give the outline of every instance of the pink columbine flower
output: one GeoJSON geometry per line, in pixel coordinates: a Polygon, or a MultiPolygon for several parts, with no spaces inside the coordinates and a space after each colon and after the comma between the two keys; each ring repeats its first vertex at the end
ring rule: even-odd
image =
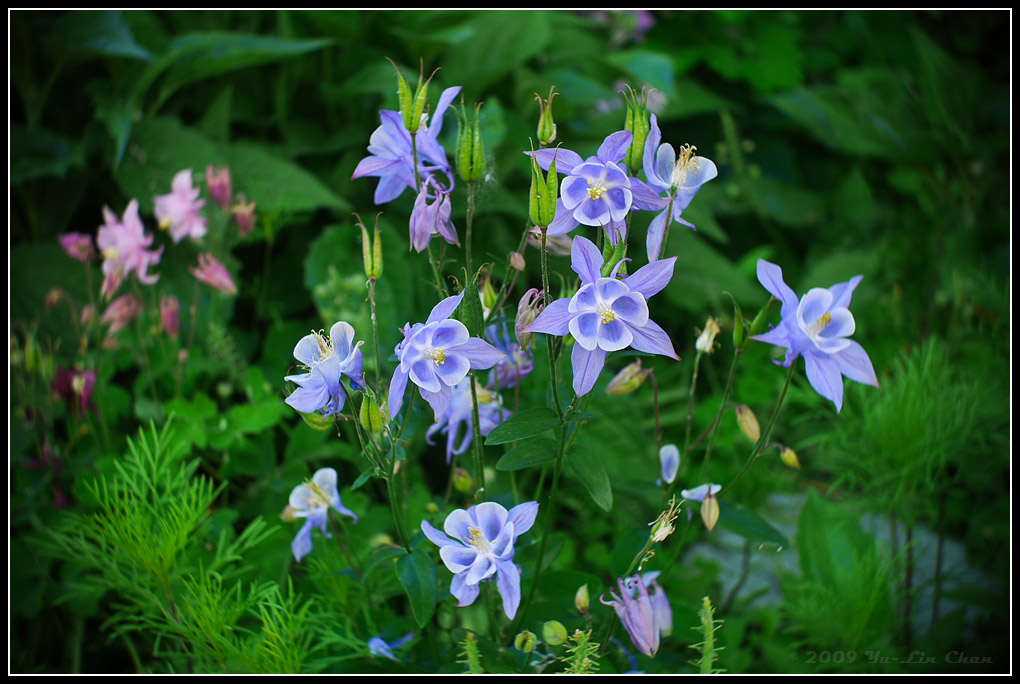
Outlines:
{"type": "Polygon", "coordinates": [[[255,225],[255,214],[256,204],[254,201],[246,202],[242,194],[238,201],[231,209],[238,229],[239,236],[243,238],[247,237],[253,230],[255,225]]]}
{"type": "Polygon", "coordinates": [[[67,254],[73,258],[83,263],[88,261],[95,253],[92,244],[92,240],[90,236],[86,234],[76,232],[72,232],[61,235],[59,239],[61,245],[67,254]]]}
{"type": "Polygon", "coordinates": [[[180,324],[180,309],[178,299],[172,295],[161,297],[160,304],[161,323],[164,330],[171,338],[176,338],[179,332],[180,324]]]}
{"type": "Polygon", "coordinates": [[[200,281],[218,290],[232,295],[237,293],[237,288],[228,270],[209,253],[201,253],[199,257],[199,267],[189,267],[190,272],[200,281]]]}
{"type": "Polygon", "coordinates": [[[118,219],[115,213],[104,207],[103,212],[105,223],[99,229],[96,240],[98,247],[104,258],[102,269],[105,276],[102,291],[104,297],[109,298],[119,287],[124,278],[134,272],[140,282],[146,285],[153,285],[159,278],[159,274],[148,274],[148,266],[160,263],[163,247],[153,250],[147,249],[153,242],[153,235],[146,235],[138,211],[138,201],[133,199],[127,206],[122,219],[118,219]]]}
{"type": "Polygon", "coordinates": [[[161,228],[169,230],[175,245],[187,237],[194,239],[202,238],[207,230],[207,221],[199,213],[206,200],[198,200],[200,190],[193,186],[191,169],[186,169],[177,173],[172,182],[172,190],[170,194],[154,197],[155,215],[161,228]]]}
{"type": "Polygon", "coordinates": [[[109,333],[114,334],[126,327],[142,310],[142,304],[135,295],[131,293],[127,293],[114,300],[107,308],[101,318],[101,322],[110,326],[109,333]]]}
{"type": "Polygon", "coordinates": [[[232,181],[229,167],[223,167],[215,168],[210,164],[206,170],[206,179],[209,192],[210,195],[223,211],[229,211],[230,203],[232,196],[232,181]]]}

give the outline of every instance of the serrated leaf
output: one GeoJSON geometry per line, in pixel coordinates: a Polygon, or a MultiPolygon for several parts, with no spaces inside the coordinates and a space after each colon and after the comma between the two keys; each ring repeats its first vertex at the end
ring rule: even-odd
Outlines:
{"type": "Polygon", "coordinates": [[[604,511],[611,511],[613,502],[612,490],[609,478],[600,460],[588,451],[575,446],[568,451],[566,456],[567,462],[573,470],[576,478],[582,483],[596,505],[604,511]]]}
{"type": "Polygon", "coordinates": [[[789,540],[764,519],[755,513],[729,501],[719,500],[720,514],[718,526],[753,542],[776,544],[780,547],[788,548],[790,544],[789,540]]]}
{"type": "Polygon", "coordinates": [[[502,471],[514,471],[549,462],[556,459],[557,444],[554,440],[546,438],[539,438],[527,441],[504,454],[496,464],[496,469],[502,471]]]}
{"type": "Polygon", "coordinates": [[[494,429],[486,438],[485,445],[503,444],[524,439],[544,433],[561,425],[559,418],[553,410],[545,407],[534,407],[520,412],[512,416],[494,429]]]}
{"type": "Polygon", "coordinates": [[[437,573],[431,557],[419,546],[410,553],[397,560],[396,569],[397,576],[409,598],[415,620],[419,627],[424,627],[430,620],[434,611],[437,597],[437,573]]]}

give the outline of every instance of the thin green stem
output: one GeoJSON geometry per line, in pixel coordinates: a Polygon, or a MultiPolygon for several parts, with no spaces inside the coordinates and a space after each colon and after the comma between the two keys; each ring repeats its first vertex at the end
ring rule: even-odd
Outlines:
{"type": "Polygon", "coordinates": [[[722,491],[728,490],[738,481],[769,442],[770,437],[777,417],[785,399],[786,394],[794,373],[795,365],[791,364],[787,374],[785,382],[779,398],[768,423],[740,472],[737,475],[722,491]]]}
{"type": "Polygon", "coordinates": [[[373,335],[373,342],[375,363],[376,385],[376,391],[381,391],[381,357],[378,328],[375,293],[375,277],[369,278],[368,285],[373,335]]]}
{"type": "Polygon", "coordinates": [[[476,491],[476,498],[480,495],[484,495],[485,487],[484,461],[482,450],[482,439],[475,379],[475,370],[470,371],[470,386],[472,402],[472,424],[476,477],[476,481],[478,488],[476,491]]]}
{"type": "MultiPolygon", "coordinates": [[[[726,387],[722,398],[720,402],[719,408],[710,430],[709,439],[701,472],[701,476],[699,482],[704,482],[708,472],[708,468],[715,439],[722,414],[726,407],[728,399],[733,387],[736,369],[742,354],[742,349],[736,349],[734,353],[734,359],[730,371],[726,387]]],[[[673,489],[677,483],[675,480],[673,489]]]]}
{"type": "MultiPolygon", "coordinates": [[[[547,334],[546,339],[554,408],[559,418],[563,421],[564,415],[560,400],[558,388],[558,381],[556,372],[555,355],[552,344],[553,336],[547,334]]],[[[547,236],[547,227],[540,227],[541,233],[541,265],[543,292],[543,297],[546,307],[551,303],[548,268],[548,254],[546,246],[547,236]]]]}

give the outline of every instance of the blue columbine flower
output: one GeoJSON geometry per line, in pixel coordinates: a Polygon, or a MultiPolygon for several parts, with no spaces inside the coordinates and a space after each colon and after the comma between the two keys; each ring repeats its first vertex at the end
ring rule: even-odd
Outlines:
{"type": "MultiPolygon", "coordinates": [[[[465,452],[473,441],[472,416],[472,399],[469,379],[465,378],[452,389],[449,407],[441,418],[426,431],[426,439],[429,444],[434,444],[432,437],[439,432],[447,434],[446,455],[446,463],[450,463],[453,455],[459,455],[465,452]],[[458,446],[457,439],[463,428],[463,435],[458,446]]],[[[476,384],[476,394],[478,401],[480,433],[483,438],[512,414],[503,407],[501,399],[497,393],[476,384]]]]}
{"type": "Polygon", "coordinates": [[[608,277],[601,277],[603,255],[590,240],[579,236],[572,243],[572,268],[581,278],[581,286],[573,298],[553,301],[523,332],[539,332],[556,335],[572,334],[576,341],[572,351],[573,389],[578,396],[586,394],[592,389],[604,365],[607,353],[631,347],[637,350],[679,359],[667,334],[649,318],[647,299],[665,288],[672,277],[676,257],[651,263],[622,280],[616,279],[616,270],[608,277]]]}
{"type": "Polygon", "coordinates": [[[489,386],[505,389],[514,387],[534,370],[534,357],[528,350],[524,349],[514,340],[505,324],[500,325],[494,324],[485,329],[485,337],[497,349],[505,353],[505,357],[499,361],[494,369],[490,374],[489,386]]]}
{"type": "Polygon", "coordinates": [[[496,364],[505,354],[480,338],[471,337],[465,325],[449,318],[463,299],[463,293],[444,299],[435,306],[425,323],[408,324],[403,330],[404,338],[394,350],[400,362],[390,383],[388,407],[391,416],[396,416],[401,407],[408,377],[418,386],[421,396],[432,406],[437,423],[450,405],[453,387],[460,383],[471,369],[486,370],[496,364]]]}
{"type": "Polygon", "coordinates": [[[459,245],[459,240],[451,217],[452,209],[448,192],[443,190],[432,178],[423,182],[410,216],[409,227],[411,246],[419,253],[425,250],[434,235],[440,235],[450,244],[459,245]]]}
{"type": "Polygon", "coordinates": [[[374,198],[375,204],[383,204],[398,198],[407,187],[414,189],[418,187],[418,178],[424,180],[438,173],[442,173],[448,186],[447,191],[452,190],[453,178],[445,151],[437,141],[443,125],[443,116],[461,88],[457,86],[444,90],[430,120],[423,115],[422,124],[416,135],[415,143],[418,151],[417,179],[411,137],[400,112],[385,110],[380,111],[381,126],[372,133],[368,150],[370,155],[360,161],[351,179],[369,176],[380,177],[374,198]]]}
{"type": "Polygon", "coordinates": [[[658,651],[660,639],[659,621],[648,589],[640,576],[636,575],[626,581],[618,578],[619,595],[610,591],[613,600],[606,601],[600,596],[600,602],[613,607],[618,617],[630,636],[636,648],[649,657],[654,657],[658,651]]]}
{"type": "Polygon", "coordinates": [[[311,533],[313,528],[318,528],[326,538],[332,537],[327,528],[330,507],[342,514],[353,518],[356,524],[358,516],[343,505],[337,489],[337,472],[332,468],[324,468],[315,472],[311,481],[297,486],[290,492],[289,503],[292,517],[305,518],[305,522],[292,542],[292,551],[297,562],[309,553],[313,547],[311,533]]]}
{"type": "Polygon", "coordinates": [[[343,409],[347,396],[341,385],[341,376],[346,375],[350,380],[352,389],[359,390],[364,387],[364,379],[362,374],[363,358],[360,348],[363,342],[354,343],[355,332],[351,324],[341,321],[333,325],[328,339],[318,332],[313,332],[300,340],[294,350],[294,356],[309,372],[298,375],[285,376],[285,380],[295,382],[299,387],[284,401],[301,413],[313,413],[321,411],[324,418],[339,413],[343,409]]]}
{"type": "Polygon", "coordinates": [[[643,164],[648,184],[635,187],[635,204],[643,209],[660,211],[649,226],[646,241],[646,247],[649,261],[657,260],[662,250],[665,232],[671,219],[693,229],[694,225],[681,217],[681,213],[686,209],[703,184],[717,177],[718,171],[713,161],[696,155],[696,148],[684,145],[678,155],[669,143],[660,144],[661,134],[656,117],[653,113],[650,120],[650,130],[646,141],[643,164]]]}
{"type": "Polygon", "coordinates": [[[537,502],[522,503],[508,511],[497,502],[484,502],[466,510],[456,509],[445,519],[443,530],[445,535],[426,521],[422,520],[421,527],[427,538],[440,547],[440,556],[446,566],[454,575],[450,590],[462,606],[472,605],[479,593],[479,583],[496,575],[497,587],[502,598],[504,611],[509,619],[513,619],[520,604],[520,570],[513,561],[514,544],[519,536],[529,530],[534,523],[539,507],[537,502]]]}
{"type": "Polygon", "coordinates": [[[827,289],[815,287],[800,299],[785,283],[779,266],[760,259],[757,263],[757,276],[762,285],[781,302],[781,324],[767,333],[756,336],[752,339],[787,348],[786,356],[781,365],[788,367],[801,355],[804,359],[808,378],[813,388],[822,396],[835,404],[837,413],[841,411],[843,396],[843,376],[858,382],[878,387],[879,383],[869,357],[860,344],[847,338],[855,332],[855,321],[848,308],[854,290],[863,277],[859,275],[844,283],[837,284],[827,289]]]}
{"type": "Polygon", "coordinates": [[[412,632],[399,638],[392,643],[388,643],[379,636],[371,638],[367,643],[371,655],[378,657],[384,657],[393,660],[399,660],[394,651],[400,650],[406,646],[414,639],[416,633],[412,632]]]}

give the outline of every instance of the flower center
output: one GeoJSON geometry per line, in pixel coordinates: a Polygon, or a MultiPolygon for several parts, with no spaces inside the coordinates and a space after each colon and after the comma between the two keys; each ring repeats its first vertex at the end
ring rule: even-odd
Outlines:
{"type": "Polygon", "coordinates": [[[596,307],[596,313],[600,315],[603,324],[608,324],[616,319],[616,314],[612,309],[611,304],[607,302],[600,302],[596,307]]]}
{"type": "Polygon", "coordinates": [[[490,550],[490,545],[488,540],[484,536],[480,528],[474,527],[469,527],[469,536],[468,543],[475,547],[481,553],[488,553],[490,550]]]}
{"type": "Polygon", "coordinates": [[[446,358],[445,350],[441,348],[426,347],[425,352],[425,356],[432,361],[435,366],[439,366],[445,364],[446,358]]]}
{"type": "Polygon", "coordinates": [[[815,320],[815,322],[809,326],[806,332],[811,337],[817,337],[822,331],[832,320],[832,316],[830,312],[826,312],[815,320]]]}
{"type": "Polygon", "coordinates": [[[328,508],[330,504],[328,495],[310,479],[303,484],[312,492],[312,496],[308,499],[309,508],[313,509],[324,508],[328,508]]]}
{"type": "Polygon", "coordinates": [[[113,260],[117,260],[119,257],[119,251],[116,247],[111,247],[106,249],[102,252],[104,259],[113,260]]]}
{"type": "Polygon", "coordinates": [[[671,183],[673,187],[683,187],[689,172],[698,168],[699,164],[696,152],[696,148],[686,143],[680,150],[677,162],[671,175],[671,183]]]}
{"type": "Polygon", "coordinates": [[[600,181],[596,181],[588,180],[587,182],[589,186],[588,192],[590,199],[595,200],[601,199],[608,190],[605,184],[600,181]]]}

